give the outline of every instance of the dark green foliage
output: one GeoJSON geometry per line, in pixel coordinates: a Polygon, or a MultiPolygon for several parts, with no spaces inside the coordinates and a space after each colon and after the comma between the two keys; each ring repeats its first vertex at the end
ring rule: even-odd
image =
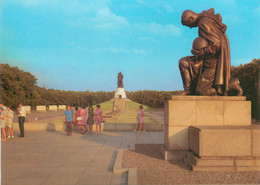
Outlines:
{"type": "Polygon", "coordinates": [[[61,105],[65,105],[63,104],[74,106],[78,105],[87,106],[107,101],[113,98],[114,92],[102,92],[104,91],[97,92],[93,92],[87,91],[83,92],[79,91],[65,91],[50,89],[43,88],[36,85],[37,80],[31,73],[25,72],[17,67],[12,67],[7,64],[0,64],[1,76],[0,81],[0,85],[1,95],[0,99],[2,103],[13,108],[13,109],[17,107],[19,103],[23,103],[25,105],[31,105],[34,109],[38,105],[54,105],[56,104],[61,105]]]}
{"type": "Polygon", "coordinates": [[[252,111],[252,118],[257,119],[259,106],[258,103],[257,97],[258,95],[258,87],[259,75],[259,71],[260,59],[253,59],[252,62],[248,63],[249,64],[240,65],[236,67],[232,66],[231,69],[231,77],[234,78],[238,78],[240,82],[241,87],[242,87],[244,92],[243,95],[247,97],[247,100],[251,101],[252,111]]]}
{"type": "Polygon", "coordinates": [[[141,104],[147,105],[147,106],[156,108],[159,107],[163,107],[164,105],[164,101],[170,99],[172,95],[175,95],[180,93],[182,91],[155,91],[145,90],[143,91],[127,92],[127,97],[133,101],[137,102],[141,104]]]}

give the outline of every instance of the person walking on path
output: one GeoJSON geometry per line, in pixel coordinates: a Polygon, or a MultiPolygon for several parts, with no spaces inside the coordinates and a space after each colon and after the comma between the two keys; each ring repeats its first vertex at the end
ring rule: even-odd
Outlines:
{"type": "Polygon", "coordinates": [[[82,134],[85,134],[86,130],[85,128],[86,124],[86,119],[87,113],[84,106],[82,107],[81,108],[80,113],[80,117],[77,117],[81,119],[78,119],[78,125],[79,129],[83,130],[82,131],[82,134]]]}
{"type": "Polygon", "coordinates": [[[144,122],[145,121],[144,118],[144,113],[143,106],[141,105],[139,106],[139,110],[138,114],[140,114],[140,127],[138,133],[143,132],[146,132],[144,122]],[[143,127],[143,131],[142,130],[143,127]]]}
{"type": "Polygon", "coordinates": [[[24,106],[23,108],[23,104],[20,103],[18,109],[18,118],[20,130],[20,137],[24,137],[24,124],[26,116],[26,111],[24,106]]]}
{"type": "Polygon", "coordinates": [[[73,122],[74,127],[74,131],[76,131],[78,124],[78,117],[80,117],[80,111],[78,110],[78,106],[76,106],[75,109],[75,122],[73,122]]]}
{"type": "Polygon", "coordinates": [[[96,131],[96,135],[100,134],[101,132],[101,123],[103,119],[102,110],[100,109],[100,105],[96,105],[95,117],[96,131]]]}
{"type": "Polygon", "coordinates": [[[88,112],[88,117],[87,122],[88,128],[90,135],[92,135],[94,120],[94,114],[93,107],[89,107],[88,112]]]}
{"type": "Polygon", "coordinates": [[[75,122],[75,114],[73,110],[72,111],[70,106],[67,106],[67,109],[64,113],[64,118],[63,122],[66,123],[66,128],[67,136],[71,136],[72,134],[72,123],[75,122]]]}
{"type": "Polygon", "coordinates": [[[6,129],[5,131],[6,123],[6,112],[5,112],[3,107],[0,107],[0,114],[1,112],[0,116],[1,130],[1,141],[6,141],[6,129]]]}
{"type": "Polygon", "coordinates": [[[14,112],[9,108],[11,107],[7,107],[6,117],[7,119],[7,123],[6,127],[7,125],[8,135],[8,139],[14,138],[13,129],[13,122],[14,112]]]}

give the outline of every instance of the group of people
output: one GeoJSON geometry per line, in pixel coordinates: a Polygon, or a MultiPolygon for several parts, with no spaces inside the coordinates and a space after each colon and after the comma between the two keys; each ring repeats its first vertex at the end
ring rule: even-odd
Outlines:
{"type": "Polygon", "coordinates": [[[78,127],[81,133],[84,134],[85,134],[88,129],[89,132],[91,136],[92,134],[94,122],[96,126],[96,135],[102,134],[101,133],[101,124],[103,121],[103,116],[102,111],[100,107],[100,105],[96,105],[96,110],[94,111],[93,107],[89,107],[87,112],[85,107],[84,106],[80,107],[76,107],[74,112],[69,105],[67,108],[65,112],[64,113],[64,119],[63,121],[66,125],[66,131],[68,136],[71,136],[72,134],[72,126],[74,123],[74,129],[75,131],[77,126],[78,127]]]}
{"type": "MultiPolygon", "coordinates": [[[[101,134],[101,126],[103,122],[104,124],[103,118],[103,114],[100,105],[96,105],[96,109],[95,112],[92,106],[88,107],[88,112],[84,106],[80,107],[76,107],[73,111],[69,105],[64,113],[64,119],[63,121],[66,125],[66,131],[68,136],[72,136],[72,128],[74,124],[74,132],[77,126],[81,134],[85,134],[88,129],[90,135],[92,135],[93,129],[93,125],[96,124],[96,135],[101,134]]],[[[9,106],[7,107],[0,103],[0,113],[1,135],[1,141],[5,141],[8,139],[14,139],[13,124],[14,113],[9,106]]],[[[144,122],[144,113],[143,106],[140,104],[137,116],[137,124],[134,132],[140,133],[142,132],[146,132],[144,122]]],[[[26,111],[22,104],[19,104],[18,111],[18,118],[20,130],[20,137],[24,137],[24,124],[26,116],[26,111]]]]}
{"type": "MultiPolygon", "coordinates": [[[[1,141],[5,141],[8,139],[14,139],[13,124],[14,113],[11,109],[10,107],[7,107],[2,104],[0,104],[0,115],[1,133],[1,141]]],[[[19,104],[18,111],[18,116],[20,131],[20,137],[24,137],[24,124],[26,115],[26,111],[22,104],[19,104]]]]}

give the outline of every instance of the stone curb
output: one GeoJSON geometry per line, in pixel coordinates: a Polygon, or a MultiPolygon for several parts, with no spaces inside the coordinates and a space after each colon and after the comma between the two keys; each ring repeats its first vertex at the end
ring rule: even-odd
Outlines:
{"type": "MultiPolygon", "coordinates": [[[[62,123],[57,124],[45,122],[25,122],[24,126],[26,131],[64,131],[65,129],[65,125],[62,123]]],[[[105,123],[105,125],[103,128],[104,131],[131,131],[135,129],[136,124],[134,123],[105,123]]],[[[147,124],[146,126],[146,130],[149,131],[163,131],[164,127],[163,128],[163,124],[147,124]]],[[[17,122],[13,122],[13,127],[15,131],[19,131],[19,125],[17,122]]],[[[95,126],[93,129],[95,130],[95,126]]]]}
{"type": "Polygon", "coordinates": [[[113,169],[113,173],[122,173],[127,172],[128,174],[128,185],[137,185],[137,168],[122,168],[122,165],[123,153],[125,149],[118,149],[114,165],[113,169]]]}

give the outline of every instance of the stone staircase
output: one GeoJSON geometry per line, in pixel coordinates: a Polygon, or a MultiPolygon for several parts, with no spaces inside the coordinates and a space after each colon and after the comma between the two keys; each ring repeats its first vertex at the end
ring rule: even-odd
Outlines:
{"type": "Polygon", "coordinates": [[[203,157],[199,157],[191,151],[187,151],[189,152],[186,152],[184,157],[183,160],[186,165],[193,171],[206,171],[225,172],[246,171],[260,171],[260,158],[254,157],[203,157]]]}

